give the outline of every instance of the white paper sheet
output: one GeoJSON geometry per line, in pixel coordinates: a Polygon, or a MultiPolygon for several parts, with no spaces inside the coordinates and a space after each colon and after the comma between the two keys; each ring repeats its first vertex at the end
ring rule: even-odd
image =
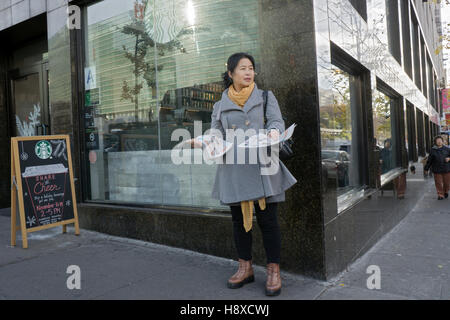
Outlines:
{"type": "MultiPolygon", "coordinates": [[[[195,138],[196,141],[202,144],[202,149],[206,151],[206,155],[208,159],[214,159],[218,158],[222,156],[232,148],[233,144],[224,140],[213,135],[203,135],[195,138]]],[[[186,140],[174,146],[174,149],[181,149],[190,146],[190,140],[186,140]]]]}
{"type": "Polygon", "coordinates": [[[279,135],[278,139],[274,139],[270,138],[265,134],[260,133],[256,135],[250,137],[244,142],[238,145],[238,147],[243,148],[252,148],[265,147],[278,144],[291,138],[293,133],[296,126],[295,122],[294,124],[289,127],[289,128],[279,135]]]}
{"type": "Polygon", "coordinates": [[[233,143],[224,140],[213,135],[205,135],[201,136],[194,138],[201,143],[202,143],[204,151],[206,148],[206,154],[209,159],[214,159],[218,158],[222,156],[232,148],[233,144],[233,143]]]}

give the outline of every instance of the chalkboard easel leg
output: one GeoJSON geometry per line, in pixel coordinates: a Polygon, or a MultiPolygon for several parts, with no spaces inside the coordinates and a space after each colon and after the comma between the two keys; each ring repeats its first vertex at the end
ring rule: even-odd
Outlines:
{"type": "MultiPolygon", "coordinates": [[[[27,231],[25,222],[25,218],[23,213],[21,213],[20,216],[20,227],[22,239],[22,246],[24,249],[28,248],[27,231]]],[[[23,203],[19,203],[19,207],[21,207],[21,212],[24,212],[23,205],[23,203]]]]}
{"type": "Polygon", "coordinates": [[[12,206],[11,209],[11,246],[16,246],[16,217],[15,206],[12,206]]]}
{"type": "Polygon", "coordinates": [[[24,233],[23,228],[21,233],[22,237],[22,247],[25,249],[29,248],[28,247],[27,232],[25,231],[24,233]]]}
{"type": "Polygon", "coordinates": [[[80,230],[78,221],[76,221],[75,224],[75,235],[79,236],[80,234],[80,230]]]}
{"type": "Polygon", "coordinates": [[[62,228],[62,232],[64,235],[67,231],[67,225],[63,225],[62,228]]]}

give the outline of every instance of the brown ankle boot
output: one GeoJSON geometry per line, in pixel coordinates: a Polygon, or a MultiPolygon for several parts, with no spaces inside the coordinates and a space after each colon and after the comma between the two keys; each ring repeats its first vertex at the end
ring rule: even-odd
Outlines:
{"type": "Polygon", "coordinates": [[[228,288],[234,289],[242,287],[244,284],[253,282],[254,280],[254,274],[252,266],[252,262],[251,260],[247,261],[240,259],[239,260],[239,268],[237,272],[228,280],[228,288]]]}
{"type": "Polygon", "coordinates": [[[280,294],[281,290],[281,280],[280,269],[280,265],[275,263],[269,263],[267,266],[267,274],[266,291],[266,295],[269,296],[275,296],[280,294]]]}

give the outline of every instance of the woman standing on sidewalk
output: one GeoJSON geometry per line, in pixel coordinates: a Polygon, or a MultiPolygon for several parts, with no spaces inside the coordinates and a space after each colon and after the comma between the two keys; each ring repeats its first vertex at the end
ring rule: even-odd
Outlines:
{"type": "MultiPolygon", "coordinates": [[[[277,219],[277,206],[279,202],[285,201],[285,191],[297,182],[297,181],[279,159],[279,168],[274,174],[262,175],[259,160],[257,164],[242,163],[236,163],[236,157],[233,163],[218,164],[212,196],[219,200],[221,204],[230,206],[232,216],[233,236],[239,259],[239,267],[237,271],[228,281],[228,287],[234,289],[254,281],[254,274],[252,266],[252,232],[253,208],[255,208],[256,218],[262,234],[267,261],[266,295],[273,296],[281,293],[280,261],[281,241],[280,229],[277,219]]],[[[270,90],[268,94],[266,115],[267,121],[264,125],[263,102],[263,90],[258,89],[254,81],[255,74],[255,60],[251,55],[244,53],[236,53],[229,57],[227,64],[227,72],[223,74],[225,90],[220,101],[215,103],[212,115],[211,129],[220,130],[225,140],[226,130],[243,130],[254,129],[258,134],[260,129],[267,129],[269,137],[275,138],[286,129],[277,100],[270,90]]],[[[234,147],[234,155],[238,154],[235,142],[234,147]]]]}
{"type": "Polygon", "coordinates": [[[434,145],[431,150],[428,160],[424,168],[425,173],[427,173],[431,166],[434,176],[436,189],[438,194],[438,200],[443,200],[444,198],[448,198],[448,193],[450,189],[450,149],[443,144],[444,141],[441,135],[434,138],[434,145]]]}

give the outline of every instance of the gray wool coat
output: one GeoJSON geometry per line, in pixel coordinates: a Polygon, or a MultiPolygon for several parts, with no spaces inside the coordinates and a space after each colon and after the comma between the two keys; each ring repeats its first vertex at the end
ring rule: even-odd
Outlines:
{"type": "MultiPolygon", "coordinates": [[[[279,169],[275,174],[267,175],[261,175],[261,166],[258,155],[257,163],[248,164],[248,148],[245,165],[240,163],[227,164],[224,155],[223,162],[218,164],[212,194],[213,198],[220,200],[221,205],[239,205],[241,201],[256,200],[265,197],[266,203],[281,202],[285,201],[285,191],[297,182],[297,181],[283,163],[279,159],[279,169]]],[[[228,88],[223,92],[221,100],[215,103],[211,120],[211,129],[217,129],[221,131],[224,138],[234,143],[234,155],[236,160],[237,144],[236,136],[232,141],[226,137],[226,129],[241,129],[246,130],[252,127],[258,133],[260,129],[278,129],[281,133],[286,129],[277,100],[271,91],[268,92],[267,109],[266,114],[267,122],[264,126],[263,103],[263,90],[259,90],[255,84],[254,89],[243,108],[237,105],[228,98],[228,88]]]]}

